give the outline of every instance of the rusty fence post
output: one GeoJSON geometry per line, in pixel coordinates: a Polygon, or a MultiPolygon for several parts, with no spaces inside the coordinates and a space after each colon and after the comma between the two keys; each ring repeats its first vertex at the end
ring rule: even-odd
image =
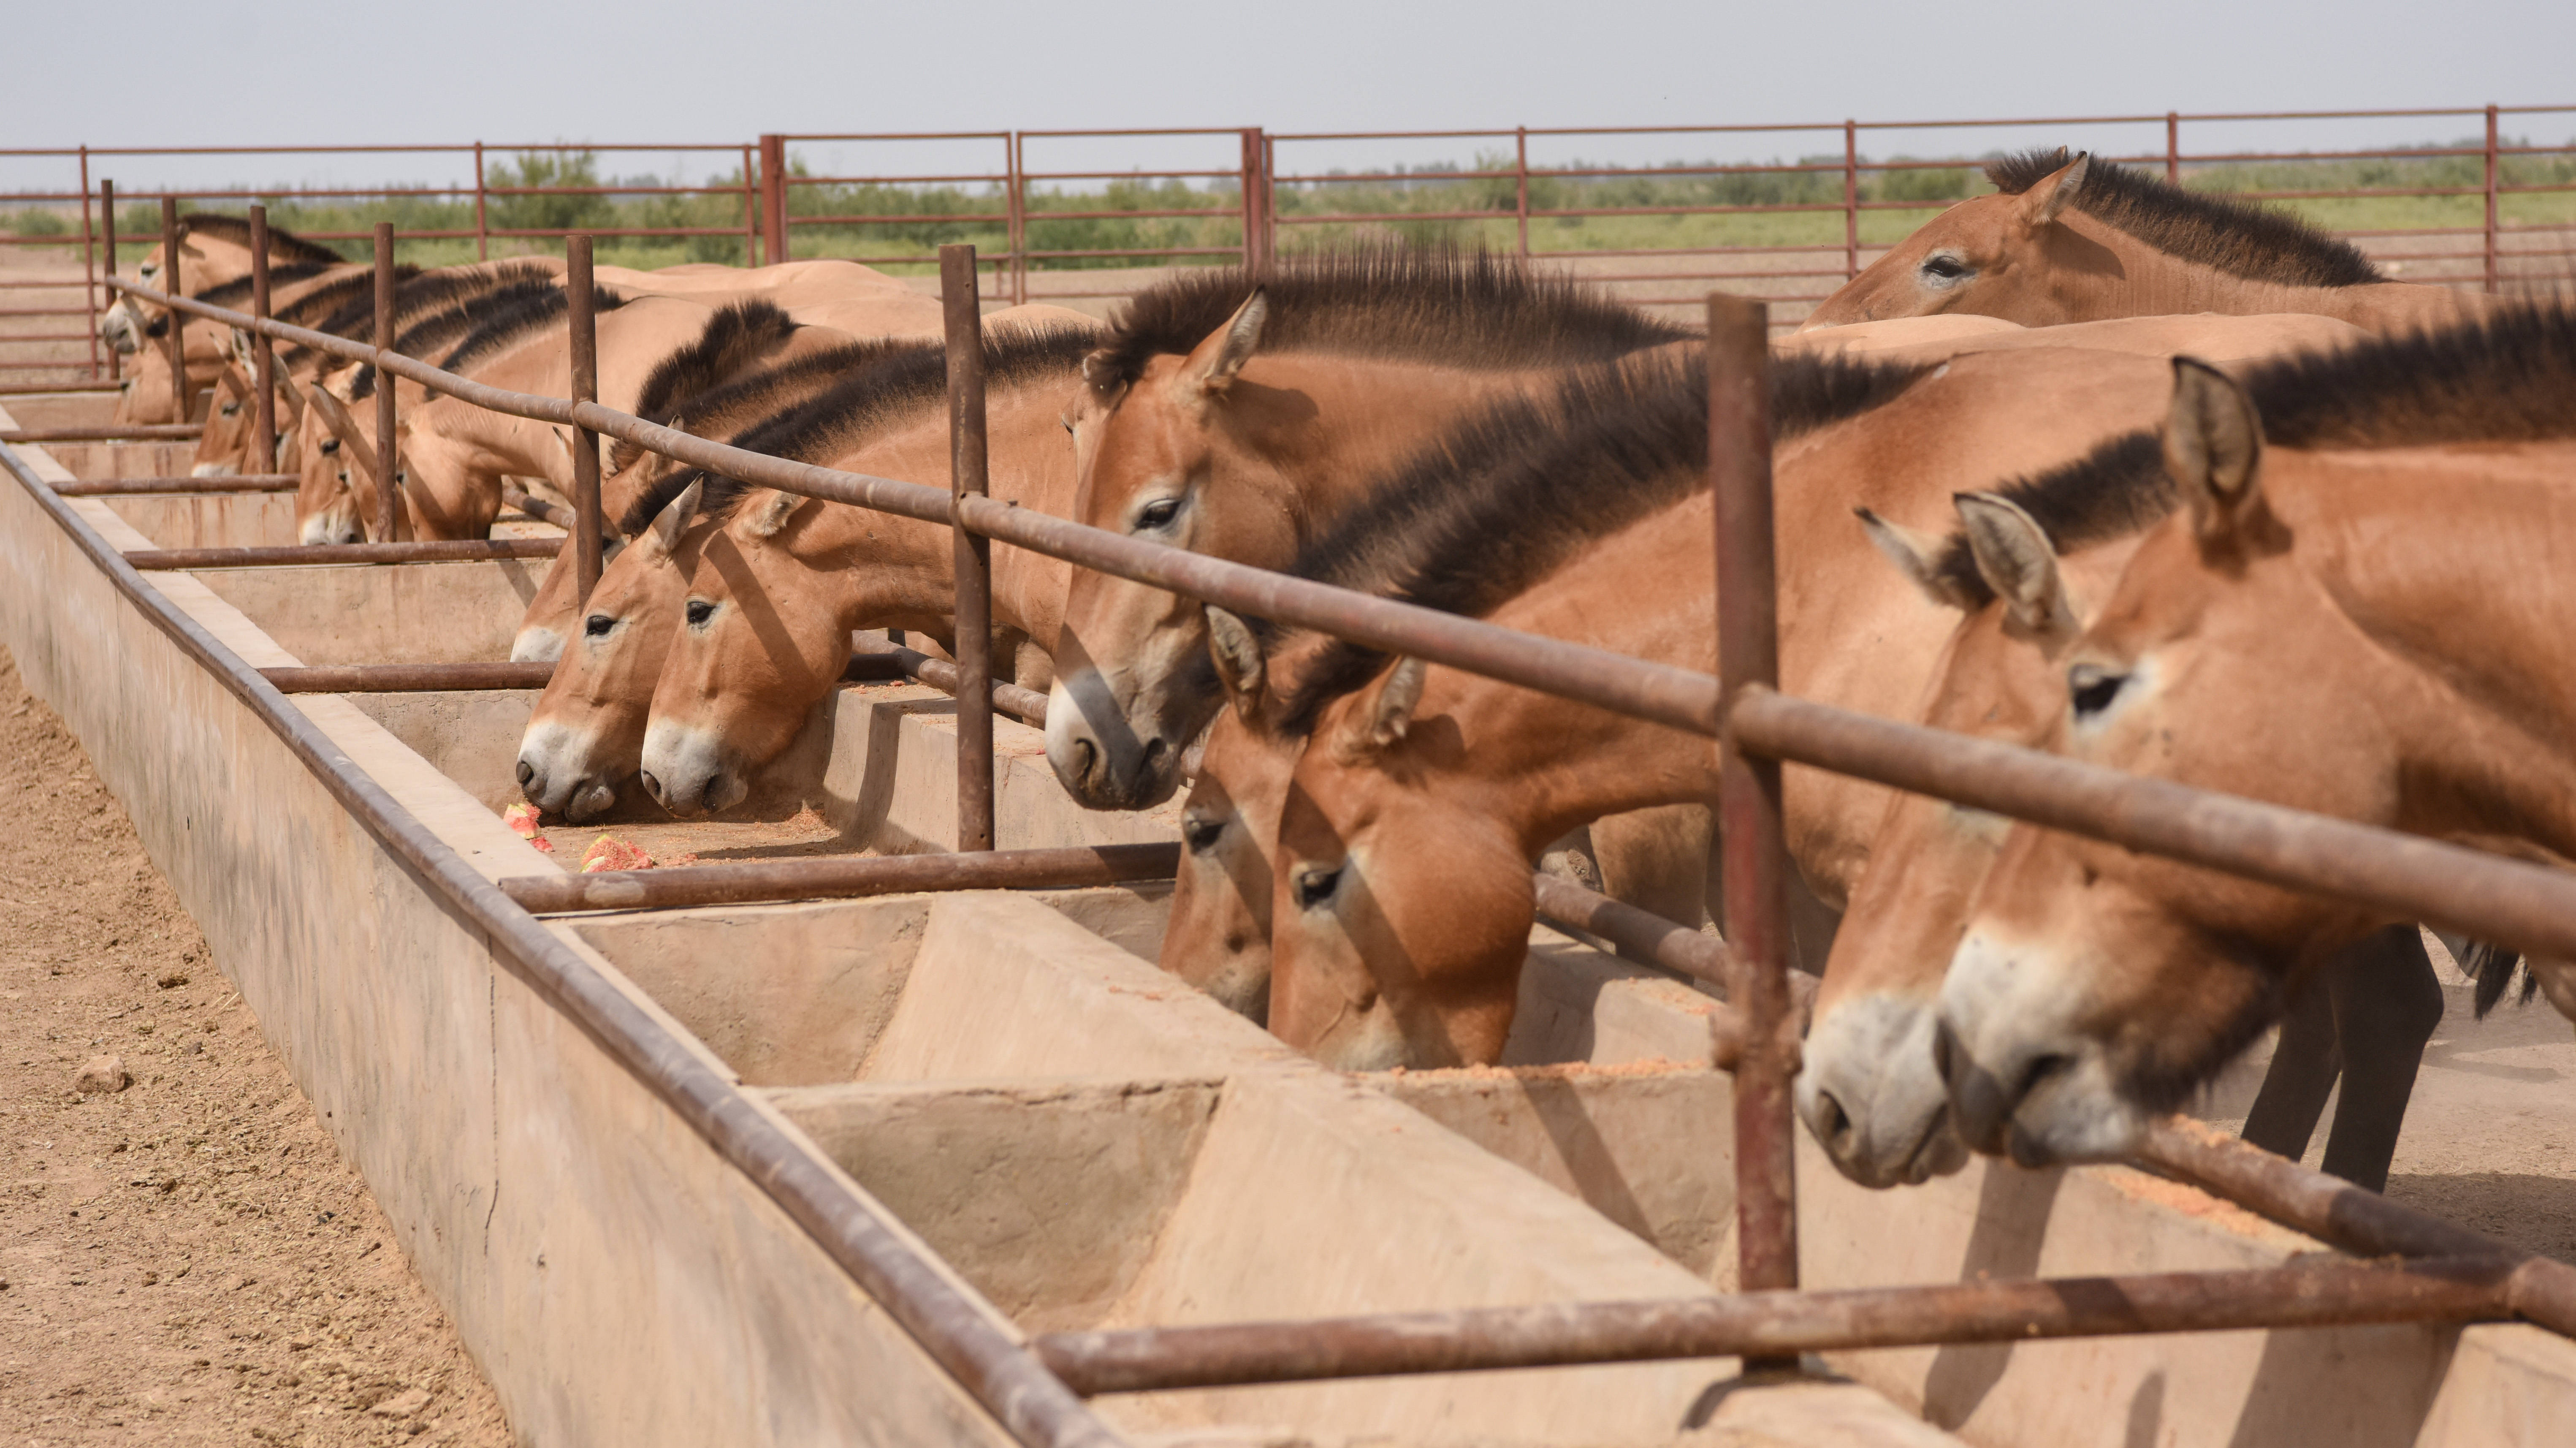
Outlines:
{"type": "Polygon", "coordinates": [[[787,230],[787,185],[785,136],[772,133],[760,137],[760,180],[762,196],[764,242],[766,261],[773,266],[782,263],[791,257],[787,230]]]}
{"type": "Polygon", "coordinates": [[[84,144],[79,150],[79,179],[81,199],[82,244],[84,276],[84,302],[90,324],[88,342],[91,381],[99,378],[101,365],[98,329],[101,293],[95,268],[94,236],[90,208],[90,178],[88,148],[84,144]]]}
{"type": "Polygon", "coordinates": [[[385,369],[384,359],[392,354],[395,335],[394,223],[380,221],[374,227],[374,304],[375,388],[377,509],[373,539],[380,542],[396,541],[399,533],[398,474],[398,425],[394,376],[385,369]]]}
{"type": "Polygon", "coordinates": [[[2170,185],[2179,186],[2179,154],[2178,137],[2179,117],[2178,112],[2169,111],[2165,119],[2166,127],[2166,179],[2170,185]]]}
{"type": "MultiPolygon", "coordinates": [[[[1733,1085],[1741,1291],[1788,1289],[1798,1286],[1793,1123],[1790,1093],[1795,1028],[1787,978],[1786,861],[1782,821],[1781,766],[1776,760],[1748,757],[1729,740],[1722,745],[1719,823],[1725,932],[1737,963],[1729,994],[1744,1023],[1745,1042],[1733,1085]]],[[[1768,383],[1768,305],[1712,292],[1708,303],[1709,443],[1716,526],[1719,679],[1727,708],[1749,688],[1777,688],[1778,666],[1768,383]]]]}
{"type": "Polygon", "coordinates": [[[2492,295],[2499,290],[2499,193],[2500,171],[2499,140],[2499,108],[2491,103],[2486,107],[2484,159],[2484,213],[2483,236],[2484,266],[2484,291],[2492,295]]]}
{"type": "Polygon", "coordinates": [[[1519,254],[1525,258],[1530,255],[1529,230],[1530,208],[1526,126],[1516,128],[1516,147],[1515,164],[1517,229],[1519,254]]]}
{"type": "Polygon", "coordinates": [[[1024,135],[1016,131],[1006,134],[1006,235],[1010,256],[1012,305],[1025,305],[1028,299],[1028,271],[1026,231],[1024,157],[1024,135]]]}
{"type": "MultiPolygon", "coordinates": [[[[273,343],[264,331],[254,331],[252,338],[255,400],[251,455],[242,470],[246,473],[267,473],[278,468],[273,343]]],[[[271,288],[268,226],[264,204],[253,204],[248,207],[252,276],[251,310],[253,317],[266,322],[271,316],[271,288]]]]}
{"type": "MultiPolygon", "coordinates": [[[[957,709],[959,774],[956,830],[958,850],[991,850],[995,844],[990,595],[990,540],[969,531],[955,511],[951,514],[956,581],[954,652],[958,669],[957,709]]],[[[947,244],[940,248],[952,446],[952,498],[957,501],[988,492],[984,359],[976,250],[971,244],[947,244]]]]}
{"type": "MultiPolygon", "coordinates": [[[[184,336],[186,315],[174,308],[167,310],[166,345],[172,370],[172,390],[175,408],[174,423],[190,423],[193,400],[185,366],[184,336]]],[[[163,289],[173,297],[184,296],[177,207],[176,197],[164,195],[161,206],[164,263],[159,281],[163,289]]]]}
{"type": "MultiPolygon", "coordinates": [[[[112,179],[101,179],[103,251],[103,277],[112,281],[117,276],[117,232],[115,212],[115,187],[112,179]]],[[[121,353],[111,346],[107,352],[107,376],[110,381],[120,381],[122,372],[121,353]]],[[[105,308],[123,304],[124,298],[119,294],[104,288],[102,314],[105,308]]]]}
{"type": "Polygon", "coordinates": [[[1857,122],[1847,118],[1844,129],[1845,148],[1843,181],[1846,228],[1845,244],[1847,279],[1856,279],[1859,273],[1859,228],[1860,210],[1858,194],[1857,122]]]}
{"type": "MultiPolygon", "coordinates": [[[[566,236],[566,277],[571,399],[576,402],[597,402],[597,365],[592,238],[584,233],[566,236]]],[[[573,432],[572,461],[573,482],[572,497],[576,515],[574,542],[578,607],[585,608],[601,574],[603,548],[599,433],[575,425],[573,432]]]]}
{"type": "Polygon", "coordinates": [[[473,145],[474,175],[475,186],[474,203],[475,229],[478,261],[488,259],[488,232],[485,145],[478,139],[473,145]]]}
{"type": "Polygon", "coordinates": [[[1260,188],[1261,170],[1258,132],[1247,128],[1241,132],[1240,170],[1242,251],[1244,267],[1248,270],[1261,266],[1260,188]]]}
{"type": "Polygon", "coordinates": [[[761,235],[754,164],[754,148],[746,143],[740,149],[740,167],[743,239],[745,247],[745,267],[758,267],[761,263],[761,235]]]}

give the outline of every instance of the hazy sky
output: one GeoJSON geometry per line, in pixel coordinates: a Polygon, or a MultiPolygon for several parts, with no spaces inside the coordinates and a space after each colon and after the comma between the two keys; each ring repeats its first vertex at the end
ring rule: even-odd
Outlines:
{"type": "MultiPolygon", "coordinates": [[[[1261,4],[1031,3],[837,5],[756,0],[644,0],[582,8],[521,0],[368,7],[283,0],[232,9],[132,0],[105,10],[60,0],[25,0],[9,26],[18,63],[0,97],[8,145],[229,145],[337,141],[738,141],[763,131],[1262,125],[1274,131],[1923,119],[2166,111],[2576,104],[2576,0],[2475,0],[2435,7],[2389,0],[2173,0],[2119,6],[1862,1],[1744,4],[1494,1],[1476,7],[1337,0],[1261,4]]],[[[2206,126],[2186,132],[2186,148],[2455,139],[2480,124],[2467,118],[2334,127],[2206,126]]],[[[1573,143],[1572,154],[1665,156],[1817,152],[1832,138],[1573,143]]],[[[427,174],[437,163],[358,160],[222,164],[230,180],[427,174]]],[[[2037,135],[1874,136],[1863,147],[1880,153],[1972,151],[2037,135]]],[[[2576,114],[2507,122],[2507,128],[2558,141],[2576,129],[2576,114]]],[[[125,159],[108,168],[141,186],[190,163],[125,159]]],[[[2162,141],[2159,132],[2072,139],[2118,148],[2162,141]]],[[[1315,164],[1388,158],[1307,148],[1315,164]]],[[[0,170],[0,187],[32,184],[18,171],[0,170]]],[[[668,153],[634,169],[668,170],[668,153]]]]}

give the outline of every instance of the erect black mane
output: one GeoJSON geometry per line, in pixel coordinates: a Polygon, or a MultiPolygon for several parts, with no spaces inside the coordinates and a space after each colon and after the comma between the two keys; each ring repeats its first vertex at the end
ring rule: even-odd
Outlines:
{"type": "MultiPolygon", "coordinates": [[[[2258,410],[2268,446],[2305,449],[2374,449],[2476,442],[2522,442],[2576,438],[2576,308],[2554,304],[2513,309],[2433,330],[2370,338],[2337,349],[2300,353],[2259,363],[2239,379],[2258,410]]],[[[2104,441],[2083,458],[1994,489],[2029,511],[2060,553],[2142,531],[2170,513],[2181,501],[2165,471],[2158,432],[2142,429],[2104,441]]],[[[1991,598],[1963,537],[1953,534],[1936,557],[1940,576],[1964,598],[1980,604],[1991,598]]]]}
{"type": "MultiPolygon", "coordinates": [[[[362,267],[327,280],[290,300],[275,304],[273,311],[275,319],[299,326],[314,326],[317,319],[329,317],[344,305],[353,294],[372,294],[372,269],[362,267]]],[[[420,274],[417,267],[397,266],[397,285],[420,274]]]]}
{"type": "MultiPolygon", "coordinates": [[[[450,372],[462,372],[548,326],[568,312],[569,295],[559,284],[541,288],[513,289],[493,295],[494,306],[476,306],[477,324],[435,365],[450,372]]],[[[595,284],[591,295],[595,313],[604,314],[624,306],[628,298],[595,284]]]]}
{"type": "MultiPolygon", "coordinates": [[[[253,291],[254,279],[246,276],[192,294],[195,299],[209,305],[245,309],[253,291]]],[[[299,261],[269,268],[272,288],[281,287],[319,275],[343,263],[307,262],[299,261]]]]}
{"type": "MultiPolygon", "coordinates": [[[[555,273],[541,261],[511,261],[488,267],[435,269],[428,271],[398,266],[395,305],[397,332],[412,319],[466,304],[489,293],[532,280],[552,281],[555,273]]],[[[362,273],[328,285],[336,305],[318,322],[310,324],[312,329],[362,342],[373,341],[374,302],[371,273],[362,273]]],[[[309,353],[299,347],[286,353],[286,365],[295,366],[309,353]]],[[[336,359],[318,369],[329,373],[352,364],[336,359]]]]}
{"type": "Polygon", "coordinates": [[[1279,259],[1256,270],[1232,267],[1189,271],[1137,294],[1118,315],[1101,349],[1120,379],[1133,381],[1155,354],[1186,354],[1222,327],[1259,286],[1269,302],[1261,349],[1427,359],[1463,367],[1500,368],[1593,364],[1694,335],[1683,328],[1660,322],[1564,274],[1537,270],[1518,259],[1482,253],[1386,246],[1279,259]]]}
{"type": "MultiPolygon", "coordinates": [[[[931,339],[904,342],[886,348],[867,366],[828,390],[739,434],[732,445],[768,455],[822,464],[891,427],[903,424],[946,402],[945,343],[931,339]]],[[[994,392],[1059,378],[1070,382],[1099,336],[1085,327],[1054,326],[985,333],[985,382],[994,392]]],[[[719,474],[709,475],[699,508],[701,517],[724,518],[759,486],[719,474]]]]}
{"type": "MultiPolygon", "coordinates": [[[[634,414],[655,423],[668,423],[676,408],[735,377],[757,355],[786,341],[799,325],[773,302],[755,299],[735,302],[716,311],[697,340],[672,352],[652,367],[638,395],[634,414]]],[[[611,471],[621,470],[642,453],[637,445],[620,439],[611,450],[611,471]]]]}
{"type": "MultiPolygon", "coordinates": [[[[190,212],[177,218],[182,240],[193,234],[219,238],[249,248],[251,241],[248,217],[208,212],[190,212]]],[[[268,228],[268,253],[271,258],[328,265],[344,263],[347,259],[331,248],[276,227],[268,228]]]]}
{"type": "MultiPolygon", "coordinates": [[[[917,350],[923,343],[918,338],[877,338],[848,342],[788,360],[680,401],[667,422],[698,436],[738,445],[742,436],[805,403],[822,396],[872,368],[892,352],[917,350]]],[[[703,469],[678,467],[646,488],[617,523],[628,537],[637,533],[690,483],[704,477],[703,469]]],[[[621,440],[614,472],[636,465],[641,452],[621,440]]]]}
{"type": "MultiPolygon", "coordinates": [[[[2220,195],[2190,191],[2145,173],[2094,159],[2072,204],[2076,209],[2172,255],[2251,280],[2298,286],[2343,287],[2387,281],[2358,249],[2289,214],[2220,195]]],[[[1997,159],[1986,166],[1987,179],[2006,195],[2020,195],[2071,160],[2064,148],[2042,148],[1997,159]]]]}
{"type": "MultiPolygon", "coordinates": [[[[1707,488],[1708,390],[1705,355],[1640,357],[1571,372],[1548,394],[1499,402],[1459,422],[1372,488],[1368,499],[1301,552],[1292,573],[1453,613],[1481,617],[1531,587],[1591,544],[1707,488]]],[[[1886,404],[1930,369],[1926,366],[1794,354],[1772,362],[1772,430],[1783,441],[1886,404]]],[[[1363,686],[1388,660],[1384,652],[1339,640],[1317,639],[1306,653],[1282,707],[1280,728],[1293,735],[1307,733],[1328,702],[1363,686]]]]}
{"type": "MultiPolygon", "coordinates": [[[[539,275],[517,280],[432,310],[397,315],[398,328],[393,346],[405,356],[426,357],[454,344],[474,330],[488,316],[548,291],[559,291],[553,276],[539,275]]],[[[351,402],[371,396],[377,372],[372,363],[356,364],[350,388],[351,402]]]]}

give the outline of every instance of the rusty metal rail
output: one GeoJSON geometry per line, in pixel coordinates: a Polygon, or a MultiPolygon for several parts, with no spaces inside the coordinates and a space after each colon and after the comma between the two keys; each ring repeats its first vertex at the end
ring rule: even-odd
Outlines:
{"type": "Polygon", "coordinates": [[[599,910],[658,909],[973,889],[1073,888],[1172,879],[1180,857],[1177,843],[1152,843],[1006,851],[987,850],[900,856],[844,856],[700,865],[684,868],[518,877],[502,881],[502,888],[522,909],[541,914],[599,910]]]}
{"type": "Polygon", "coordinates": [[[203,434],[204,424],[153,424],[73,426],[0,430],[0,443],[44,444],[66,442],[137,441],[194,441],[203,434]]]}
{"type": "Polygon", "coordinates": [[[152,476],[86,480],[57,483],[53,488],[60,497],[114,496],[151,494],[221,495],[243,493],[275,493],[296,491],[300,480],[295,474],[239,474],[206,477],[190,476],[152,476]]]}
{"type": "Polygon", "coordinates": [[[1075,1391],[1089,1395],[1362,1377],[1718,1357],[1791,1362],[1801,1353],[1891,1347],[2200,1331],[2414,1322],[2493,1322],[2514,1316],[2515,1267],[2492,1256],[2420,1260],[2397,1266],[2336,1262],[2251,1270],[1959,1283],[1935,1286],[1806,1292],[1773,1290],[1697,1299],[1491,1308],[1312,1320],[1052,1333],[1036,1339],[1038,1357],[1075,1391]]]}
{"type": "Polygon", "coordinates": [[[125,556],[135,568],[146,571],[255,567],[415,563],[555,558],[565,542],[555,537],[344,544],[219,547],[132,551],[125,556]]]}

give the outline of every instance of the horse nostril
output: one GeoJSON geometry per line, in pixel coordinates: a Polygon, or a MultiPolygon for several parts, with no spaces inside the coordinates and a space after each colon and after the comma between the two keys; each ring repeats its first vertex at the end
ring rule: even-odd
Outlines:
{"type": "Polygon", "coordinates": [[[1095,775],[1098,763],[1098,750],[1090,739],[1075,739],[1074,746],[1077,756],[1076,778],[1088,780],[1095,775]]]}
{"type": "Polygon", "coordinates": [[[523,759],[517,763],[516,773],[517,781],[523,789],[529,786],[535,777],[535,769],[527,760],[523,759]]]}
{"type": "Polygon", "coordinates": [[[1814,1125],[1820,1141],[1838,1154],[1844,1154],[1848,1148],[1852,1125],[1850,1118],[1835,1096],[1830,1093],[1820,1091],[1817,1096],[1819,1120],[1814,1125]]]}
{"type": "Polygon", "coordinates": [[[1955,1086],[1955,1078],[1953,1070],[1953,1036],[1947,1022],[1936,1025],[1932,1047],[1936,1072],[1945,1084],[1955,1086]]]}
{"type": "Polygon", "coordinates": [[[656,775],[649,771],[642,771],[639,776],[641,781],[650,794],[658,801],[663,800],[663,789],[656,775]]]}

